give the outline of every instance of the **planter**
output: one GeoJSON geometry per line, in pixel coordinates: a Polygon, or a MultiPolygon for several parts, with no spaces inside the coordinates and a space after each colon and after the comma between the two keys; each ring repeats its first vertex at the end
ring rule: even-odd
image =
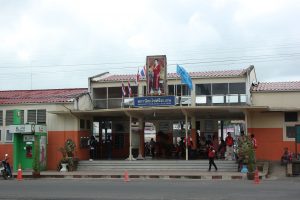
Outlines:
{"type": "Polygon", "coordinates": [[[61,168],[60,172],[67,172],[68,170],[67,169],[67,165],[69,164],[65,163],[61,163],[62,168],[61,168]]]}
{"type": "Polygon", "coordinates": [[[247,179],[250,180],[254,180],[255,176],[255,172],[248,172],[247,175],[247,179]]]}

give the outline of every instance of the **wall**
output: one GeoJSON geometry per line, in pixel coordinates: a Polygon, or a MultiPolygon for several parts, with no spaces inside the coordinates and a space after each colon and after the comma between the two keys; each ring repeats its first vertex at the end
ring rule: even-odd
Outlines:
{"type": "Polygon", "coordinates": [[[272,109],[286,109],[284,110],[291,109],[299,109],[300,107],[299,101],[300,99],[300,92],[280,92],[272,93],[268,92],[260,93],[255,92],[253,93],[252,94],[252,100],[253,106],[268,106],[272,109]]]}
{"type": "Polygon", "coordinates": [[[89,149],[81,149],[80,146],[80,137],[87,137],[89,136],[89,132],[85,131],[48,131],[48,135],[47,158],[47,169],[50,170],[56,170],[59,162],[62,157],[62,155],[60,151],[59,152],[59,148],[64,146],[64,144],[67,139],[71,139],[75,142],[76,146],[76,148],[74,156],[75,157],[79,158],[79,160],[85,160],[89,159],[89,149]]]}
{"type": "MultiPolygon", "coordinates": [[[[248,135],[254,134],[256,139],[257,139],[258,147],[256,151],[256,156],[258,160],[266,160],[279,161],[285,147],[288,147],[291,151],[295,152],[295,141],[284,141],[283,139],[284,129],[283,131],[284,123],[284,112],[252,112],[248,114],[248,135]]],[[[300,145],[298,145],[298,149],[300,150],[300,145]]]]}
{"type": "Polygon", "coordinates": [[[11,143],[9,144],[1,144],[0,147],[0,160],[3,160],[5,156],[6,152],[8,154],[10,159],[9,160],[10,165],[12,168],[13,164],[13,144],[11,143]]]}

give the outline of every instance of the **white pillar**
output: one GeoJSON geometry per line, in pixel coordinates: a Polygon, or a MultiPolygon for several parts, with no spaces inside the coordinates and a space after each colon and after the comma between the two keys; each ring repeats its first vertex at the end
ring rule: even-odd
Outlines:
{"type": "Polygon", "coordinates": [[[185,116],[185,139],[186,153],[186,160],[188,160],[188,117],[186,113],[185,116]]]}
{"type": "Polygon", "coordinates": [[[125,160],[133,161],[131,160],[135,160],[132,155],[132,125],[131,127],[132,123],[132,117],[133,116],[129,115],[129,157],[125,160]]]}

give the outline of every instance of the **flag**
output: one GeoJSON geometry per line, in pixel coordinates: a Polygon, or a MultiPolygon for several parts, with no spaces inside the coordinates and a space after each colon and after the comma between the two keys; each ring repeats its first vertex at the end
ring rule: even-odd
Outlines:
{"type": "Polygon", "coordinates": [[[137,86],[139,84],[140,76],[139,69],[138,67],[138,71],[136,76],[135,83],[137,86]]]}
{"type": "Polygon", "coordinates": [[[187,84],[187,85],[191,91],[193,88],[192,81],[190,76],[186,70],[182,67],[178,65],[177,66],[177,73],[181,78],[181,82],[187,84]]]}
{"type": "Polygon", "coordinates": [[[142,78],[146,77],[146,66],[144,65],[145,66],[141,69],[140,74],[141,79],[142,78]]]}
{"type": "Polygon", "coordinates": [[[123,82],[122,83],[122,94],[124,98],[126,96],[126,92],[123,82]]]}
{"type": "Polygon", "coordinates": [[[128,83],[128,94],[130,98],[132,96],[132,92],[129,80],[128,83]]]}

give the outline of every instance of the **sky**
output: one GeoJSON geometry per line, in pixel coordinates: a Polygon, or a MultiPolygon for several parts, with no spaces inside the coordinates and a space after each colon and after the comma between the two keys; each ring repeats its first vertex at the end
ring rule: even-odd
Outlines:
{"type": "Polygon", "coordinates": [[[147,55],[167,55],[168,72],[176,72],[176,64],[183,66],[188,72],[203,71],[244,69],[251,65],[255,66],[258,81],[263,82],[286,81],[300,81],[300,28],[299,24],[300,14],[300,0],[144,0],[16,0],[0,0],[0,90],[14,90],[68,88],[88,88],[88,77],[105,72],[109,72],[113,74],[134,74],[145,65],[147,55]]]}

